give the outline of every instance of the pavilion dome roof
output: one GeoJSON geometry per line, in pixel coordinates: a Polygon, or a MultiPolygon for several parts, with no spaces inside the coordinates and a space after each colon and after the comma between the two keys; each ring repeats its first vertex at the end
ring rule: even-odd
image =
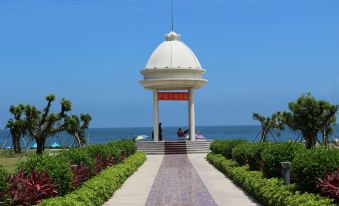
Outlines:
{"type": "Polygon", "coordinates": [[[166,69],[170,68],[179,69],[202,69],[201,65],[200,65],[199,61],[191,49],[180,40],[180,35],[172,31],[170,33],[165,35],[166,40],[159,45],[153,52],[150,57],[146,65],[145,69],[166,69]]]}
{"type": "Polygon", "coordinates": [[[179,40],[181,36],[172,31],[166,35],[166,40],[157,47],[152,54],[149,59],[144,69],[140,71],[144,78],[144,79],[140,81],[144,88],[149,89],[172,90],[178,90],[195,89],[200,88],[208,81],[202,77],[206,70],[202,68],[197,58],[189,47],[179,40]]]}

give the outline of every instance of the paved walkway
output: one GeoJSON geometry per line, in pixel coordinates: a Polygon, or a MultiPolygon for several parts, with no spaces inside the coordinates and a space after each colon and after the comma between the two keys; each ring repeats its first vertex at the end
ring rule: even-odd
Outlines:
{"type": "Polygon", "coordinates": [[[159,170],[146,203],[146,206],[175,205],[183,205],[187,206],[191,205],[212,206],[217,206],[214,200],[189,160],[187,155],[179,155],[165,155],[161,166],[159,170]]]}
{"type": "Polygon", "coordinates": [[[162,162],[164,155],[147,155],[147,159],[143,165],[133,175],[129,177],[119,190],[116,191],[110,200],[109,200],[103,205],[108,206],[144,206],[152,187],[154,181],[157,175],[157,173],[162,162]]]}
{"type": "Polygon", "coordinates": [[[216,202],[217,204],[221,206],[225,205],[230,206],[254,206],[259,204],[245,193],[242,189],[237,186],[229,179],[222,173],[215,169],[213,165],[209,164],[206,159],[206,154],[188,154],[189,158],[193,166],[194,167],[216,202]]]}
{"type": "Polygon", "coordinates": [[[227,178],[206,161],[206,154],[184,154],[182,155],[148,155],[146,161],[123,185],[119,190],[115,192],[111,199],[104,204],[106,206],[110,205],[123,206],[135,206],[139,205],[154,206],[161,206],[169,205],[174,206],[178,205],[197,206],[213,206],[217,205],[222,206],[251,206],[258,205],[239,188],[237,187],[227,178]]]}

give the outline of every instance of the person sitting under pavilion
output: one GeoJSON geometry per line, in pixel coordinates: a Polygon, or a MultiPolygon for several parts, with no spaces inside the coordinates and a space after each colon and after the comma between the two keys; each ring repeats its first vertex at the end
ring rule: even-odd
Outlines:
{"type": "Polygon", "coordinates": [[[184,130],[183,132],[181,128],[179,128],[177,132],[178,140],[179,142],[181,139],[185,140],[185,135],[184,130]]]}

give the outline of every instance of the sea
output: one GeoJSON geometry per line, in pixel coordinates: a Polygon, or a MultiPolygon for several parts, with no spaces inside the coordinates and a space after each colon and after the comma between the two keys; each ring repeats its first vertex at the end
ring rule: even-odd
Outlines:
{"type": "MultiPolygon", "coordinates": [[[[260,138],[260,125],[243,125],[241,126],[197,126],[196,131],[201,134],[209,140],[234,139],[242,139],[252,141],[258,141],[260,138]]],[[[122,128],[91,128],[87,130],[87,142],[90,144],[103,144],[113,140],[126,139],[132,139],[139,135],[144,135],[149,136],[145,140],[151,141],[152,129],[151,127],[126,127],[122,128]]],[[[281,132],[280,136],[275,132],[268,137],[272,141],[286,141],[290,140],[295,141],[302,141],[300,132],[294,132],[288,129],[286,129],[281,132]]],[[[56,143],[62,146],[72,146],[74,142],[74,139],[66,133],[61,133],[56,136],[50,137],[46,141],[47,146],[56,143]]],[[[12,146],[9,130],[0,130],[0,148],[8,148],[12,146]]],[[[177,136],[176,133],[179,127],[163,127],[163,139],[170,141],[177,140],[177,136]]],[[[21,142],[22,147],[27,148],[31,147],[36,142],[28,137],[24,137],[21,142]]],[[[334,126],[334,133],[331,138],[335,138],[339,139],[339,125],[334,126]]],[[[180,127],[184,130],[188,128],[180,127]]]]}

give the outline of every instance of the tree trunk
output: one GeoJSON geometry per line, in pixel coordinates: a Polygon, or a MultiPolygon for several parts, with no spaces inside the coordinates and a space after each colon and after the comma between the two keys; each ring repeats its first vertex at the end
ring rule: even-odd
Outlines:
{"type": "Polygon", "coordinates": [[[82,147],[83,146],[80,138],[77,133],[74,135],[74,136],[76,140],[76,142],[77,142],[79,147],[82,147]]]}
{"type": "Polygon", "coordinates": [[[269,129],[267,128],[263,128],[262,137],[262,142],[268,142],[269,129]]]}
{"type": "Polygon", "coordinates": [[[316,143],[317,133],[316,131],[306,131],[304,132],[303,133],[304,138],[306,141],[306,147],[307,149],[311,149],[315,147],[316,143]]]}
{"type": "Polygon", "coordinates": [[[45,138],[36,138],[37,147],[36,154],[42,154],[44,150],[45,144],[45,138]]]}
{"type": "Polygon", "coordinates": [[[261,136],[261,142],[267,142],[267,132],[265,127],[262,127],[262,136],[261,134],[262,138],[261,136]]]}
{"type": "Polygon", "coordinates": [[[264,134],[264,130],[262,130],[261,137],[261,142],[264,142],[265,135],[264,134]]]}
{"type": "Polygon", "coordinates": [[[325,145],[327,148],[328,144],[328,136],[325,130],[326,129],[322,130],[323,143],[322,141],[323,145],[325,145]]]}
{"type": "Polygon", "coordinates": [[[313,145],[311,137],[307,137],[305,138],[306,142],[306,148],[308,149],[312,149],[313,147],[313,145]]]}
{"type": "Polygon", "coordinates": [[[12,142],[15,154],[20,154],[21,152],[20,137],[19,135],[19,137],[14,135],[14,137],[12,134],[12,142]]]}

